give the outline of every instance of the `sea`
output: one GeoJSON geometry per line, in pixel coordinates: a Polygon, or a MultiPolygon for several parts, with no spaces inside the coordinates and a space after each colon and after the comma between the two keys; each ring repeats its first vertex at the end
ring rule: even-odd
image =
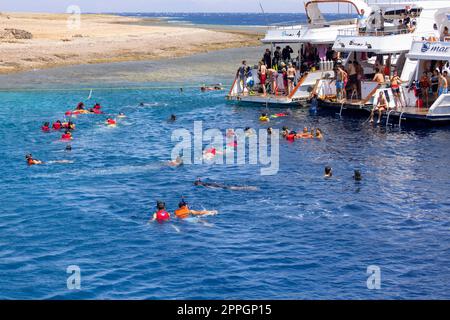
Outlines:
{"type": "Polygon", "coordinates": [[[287,110],[270,106],[250,106],[225,101],[226,90],[201,92],[198,87],[203,83],[221,83],[228,90],[240,60],[257,61],[263,47],[224,50],[164,61],[147,61],[66,67],[0,76],[0,190],[0,299],[450,299],[450,175],[449,170],[450,128],[371,125],[363,118],[354,117],[344,111],[342,116],[326,113],[310,114],[308,108],[291,107],[290,116],[272,118],[268,124],[258,120],[262,111],[273,115],[287,110]],[[251,128],[255,131],[287,127],[300,131],[305,127],[321,128],[323,140],[305,139],[290,143],[280,137],[278,170],[273,175],[261,175],[264,164],[214,164],[205,162],[174,167],[166,166],[177,144],[177,132],[193,134],[195,122],[224,134],[229,129],[251,128]],[[65,150],[67,143],[60,140],[61,132],[43,133],[40,128],[44,122],[68,119],[64,114],[81,101],[90,107],[97,102],[103,106],[104,115],[81,115],[72,119],[76,125],[70,151],[65,150]],[[158,200],[164,201],[172,214],[182,198],[195,210],[218,210],[218,215],[159,223],[149,222],[158,200]],[[247,187],[242,190],[198,187],[193,184],[197,178],[227,186],[247,187]],[[24,159],[27,152],[44,161],[43,165],[28,167],[24,159]],[[103,123],[109,117],[116,117],[120,111],[127,115],[113,128],[103,123]],[[324,166],[332,166],[333,178],[324,179],[324,166]],[[354,170],[361,170],[362,181],[352,180],[354,170]],[[174,123],[167,120],[173,113],[178,117],[174,123]]]}

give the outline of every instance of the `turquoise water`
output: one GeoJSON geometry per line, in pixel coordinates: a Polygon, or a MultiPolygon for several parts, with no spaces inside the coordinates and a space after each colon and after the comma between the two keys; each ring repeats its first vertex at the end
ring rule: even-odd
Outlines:
{"type": "MultiPolygon", "coordinates": [[[[43,122],[62,119],[64,112],[88,96],[88,91],[69,90],[78,87],[135,85],[133,73],[163,70],[161,63],[124,64],[66,68],[0,78],[1,87],[41,88],[37,91],[0,92],[0,158],[3,164],[0,169],[0,298],[17,299],[187,299],[324,299],[401,299],[450,298],[450,217],[449,128],[397,130],[370,126],[361,119],[310,116],[306,110],[293,110],[293,117],[279,118],[270,123],[275,128],[312,126],[321,128],[326,136],[323,141],[280,142],[280,169],[277,175],[261,177],[258,166],[186,165],[177,169],[164,166],[174,144],[170,139],[173,129],[183,128],[192,129],[194,120],[202,120],[204,128],[266,128],[258,120],[260,108],[226,104],[223,92],[202,93],[197,89],[186,88],[182,94],[175,89],[133,90],[95,90],[89,104],[100,101],[106,113],[126,112],[127,116],[115,129],[103,126],[106,116],[79,116],[71,151],[66,153],[57,133],[43,134],[39,129],[43,122]],[[174,210],[182,195],[194,209],[215,209],[220,213],[201,220],[177,221],[161,225],[148,223],[157,199],[165,200],[170,211],[174,210]],[[197,177],[230,185],[256,186],[260,191],[244,192],[198,188],[192,185],[197,177]],[[381,290],[368,290],[366,269],[370,264],[381,267],[381,290]],[[78,265],[81,270],[81,290],[69,290],[66,285],[68,265],[78,265]],[[27,167],[24,156],[27,152],[44,161],[68,160],[72,163],[27,167]],[[326,180],[322,177],[325,165],[333,166],[334,178],[326,180]],[[362,170],[363,180],[357,184],[351,179],[354,168],[362,170]],[[172,112],[179,116],[175,123],[166,122],[172,112]],[[44,87],[65,88],[69,91],[44,91],[44,87]]],[[[141,86],[179,86],[205,79],[210,69],[200,61],[222,61],[228,55],[232,62],[241,56],[233,50],[210,55],[174,60],[184,76],[177,82],[142,82],[141,86]]],[[[232,81],[221,68],[209,81],[232,81]]]]}

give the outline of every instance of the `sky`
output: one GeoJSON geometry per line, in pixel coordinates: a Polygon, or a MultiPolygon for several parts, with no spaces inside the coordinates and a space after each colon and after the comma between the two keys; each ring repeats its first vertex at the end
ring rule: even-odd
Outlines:
{"type": "Polygon", "coordinates": [[[0,11],[10,12],[14,11],[29,12],[66,12],[67,7],[71,5],[78,5],[81,9],[81,11],[90,13],[97,12],[261,12],[260,2],[266,12],[304,12],[303,0],[0,0],[0,11]]]}

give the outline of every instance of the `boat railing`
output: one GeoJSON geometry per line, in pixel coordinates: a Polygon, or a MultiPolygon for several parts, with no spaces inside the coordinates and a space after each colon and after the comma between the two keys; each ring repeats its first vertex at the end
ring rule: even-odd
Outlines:
{"type": "Polygon", "coordinates": [[[362,31],[361,29],[355,27],[354,29],[342,29],[338,30],[338,36],[351,36],[368,37],[366,36],[373,37],[380,37],[392,35],[397,35],[408,34],[412,33],[409,30],[405,29],[389,29],[381,31],[375,30],[366,30],[362,31]]]}
{"type": "Polygon", "coordinates": [[[435,33],[429,33],[427,34],[423,34],[420,36],[415,36],[413,37],[413,41],[418,42],[450,42],[450,36],[442,37],[437,36],[437,34],[435,33]]]}
{"type": "Polygon", "coordinates": [[[331,20],[329,21],[324,21],[313,23],[307,23],[309,24],[294,21],[278,23],[269,25],[268,28],[269,30],[284,29],[295,29],[304,28],[306,27],[311,29],[316,28],[321,28],[328,27],[332,25],[343,25],[341,26],[350,25],[356,25],[357,19],[355,18],[348,19],[331,20]]]}

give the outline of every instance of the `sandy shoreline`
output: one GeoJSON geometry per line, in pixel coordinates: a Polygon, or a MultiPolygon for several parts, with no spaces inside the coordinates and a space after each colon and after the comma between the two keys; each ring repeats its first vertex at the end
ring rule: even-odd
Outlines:
{"type": "Polygon", "coordinates": [[[228,31],[210,30],[197,27],[184,27],[164,25],[154,25],[140,24],[141,19],[108,15],[82,15],[79,29],[69,29],[67,23],[69,16],[64,14],[1,13],[0,18],[0,33],[6,29],[17,29],[26,31],[32,34],[32,39],[16,39],[10,36],[0,39],[0,74],[13,73],[23,71],[71,65],[131,61],[154,60],[167,59],[228,48],[248,46],[254,46],[259,44],[259,35],[254,33],[248,33],[241,31],[228,31]]]}

